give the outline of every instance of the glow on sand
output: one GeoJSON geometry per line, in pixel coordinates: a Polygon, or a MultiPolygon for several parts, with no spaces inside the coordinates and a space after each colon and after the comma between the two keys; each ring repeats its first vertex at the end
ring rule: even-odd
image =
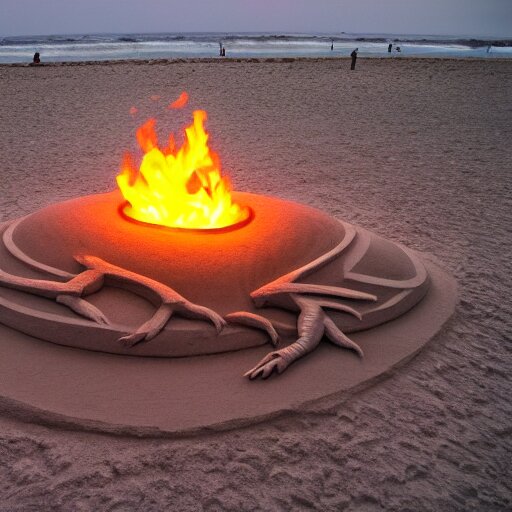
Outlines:
{"type": "MultiPolygon", "coordinates": [[[[121,172],[117,177],[117,183],[127,203],[122,210],[125,215],[141,222],[179,228],[194,229],[212,229],[228,227],[245,221],[250,215],[250,209],[233,202],[231,195],[231,185],[229,179],[221,174],[221,166],[219,156],[208,146],[208,135],[204,126],[207,116],[206,111],[196,110],[193,114],[193,123],[185,129],[185,139],[182,147],[176,148],[174,136],[170,135],[166,148],[160,148],[155,130],[156,120],[151,118],[137,130],[137,140],[144,154],[139,169],[134,166],[133,157],[128,153],[123,162],[121,172]]],[[[170,107],[181,108],[186,101],[181,97],[170,107]]]]}

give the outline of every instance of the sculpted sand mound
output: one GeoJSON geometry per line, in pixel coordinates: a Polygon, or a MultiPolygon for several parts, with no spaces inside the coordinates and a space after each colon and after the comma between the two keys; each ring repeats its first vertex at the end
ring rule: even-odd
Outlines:
{"type": "Polygon", "coordinates": [[[296,268],[306,264],[333,248],[344,236],[343,226],[334,219],[317,210],[298,204],[250,194],[236,194],[236,201],[251,206],[255,215],[251,222],[239,229],[220,231],[174,229],[129,221],[118,212],[123,200],[119,192],[108,194],[89,196],[53,205],[31,215],[17,226],[13,237],[16,244],[23,252],[48,265],[74,273],[80,272],[82,267],[74,260],[74,255],[85,254],[97,256],[113,264],[151,278],[173,288],[190,300],[215,309],[221,314],[251,306],[250,293],[261,286],[296,268]]]}
{"type": "Polygon", "coordinates": [[[394,318],[413,307],[427,292],[429,280],[422,263],[406,249],[363,230],[343,223],[309,207],[268,197],[238,193],[235,200],[253,209],[250,223],[232,229],[192,231],[166,228],[130,221],[120,213],[123,202],[119,193],[113,193],[89,196],[53,205],[4,227],[3,240],[5,283],[11,285],[0,290],[5,302],[3,322],[28,334],[60,344],[108,352],[155,356],[180,356],[220,352],[260,345],[280,335],[284,339],[297,337],[297,318],[313,309],[316,323],[322,321],[324,310],[331,310],[328,317],[344,332],[363,330],[394,318]],[[165,306],[168,301],[179,303],[177,307],[165,306]],[[23,281],[23,277],[46,281],[23,281]],[[231,322],[226,327],[224,317],[231,322]]]}

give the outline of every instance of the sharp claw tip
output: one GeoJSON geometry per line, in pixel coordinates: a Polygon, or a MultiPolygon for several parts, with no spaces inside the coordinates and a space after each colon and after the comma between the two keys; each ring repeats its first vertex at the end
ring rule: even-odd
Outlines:
{"type": "Polygon", "coordinates": [[[144,338],[135,337],[132,335],[129,335],[118,338],[118,342],[122,344],[123,346],[128,347],[132,347],[144,339],[144,338]]]}

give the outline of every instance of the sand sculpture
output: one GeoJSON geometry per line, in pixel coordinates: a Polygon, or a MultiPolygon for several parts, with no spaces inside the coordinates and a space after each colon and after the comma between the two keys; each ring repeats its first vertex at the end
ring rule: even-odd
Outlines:
{"type": "Polygon", "coordinates": [[[248,225],[223,233],[196,233],[127,222],[118,212],[123,197],[115,193],[86,197],[55,205],[3,227],[2,242],[6,256],[0,270],[1,295],[3,302],[0,319],[3,323],[40,339],[86,349],[128,354],[138,344],[140,356],[185,356],[246,348],[261,343],[261,335],[255,336],[254,330],[264,332],[272,344],[277,345],[279,337],[291,343],[270,353],[245,375],[268,377],[275,368],[279,374],[294,361],[314,349],[325,335],[334,345],[355,350],[362,357],[362,350],[344,333],[371,328],[399,316],[415,305],[428,290],[428,275],[422,263],[408,250],[346,223],[333,219],[313,209],[268,197],[238,194],[239,202],[250,204],[255,216],[248,225]],[[133,294],[152,304],[155,310],[140,326],[131,326],[119,318],[119,310],[134,309],[131,318],[142,317],[148,310],[133,294]],[[199,340],[191,347],[191,336],[173,328],[172,316],[194,319],[188,323],[190,333],[199,340]],[[126,298],[108,302],[108,290],[111,286],[126,291],[126,298]],[[42,304],[54,299],[51,312],[42,304]],[[16,295],[9,295],[8,289],[19,291],[16,295]]]}
{"type": "MultiPolygon", "coordinates": [[[[349,333],[370,332],[365,349],[370,352],[369,362],[359,370],[352,360],[349,379],[342,383],[322,370],[337,367],[333,357],[325,358],[319,374],[318,358],[315,371],[320,389],[305,390],[303,377],[282,396],[287,405],[264,401],[261,411],[248,390],[213,411],[206,423],[228,421],[240,414],[249,416],[288,407],[298,389],[304,400],[334,392],[332,386],[345,389],[374,377],[415,353],[439,328],[452,311],[456,296],[451,278],[403,246],[325,214],[313,208],[267,196],[230,192],[228,182],[218,174],[218,158],[209,150],[203,125],[206,115],[194,113],[194,124],[187,129],[188,142],[180,149],[159,150],[151,122],[143,126],[137,135],[145,153],[140,172],[129,167],[118,178],[121,191],[83,197],[56,204],[0,226],[0,323],[25,336],[16,344],[0,345],[5,361],[30,353],[36,344],[48,342],[80,351],[56,353],[48,348],[41,355],[49,372],[73,360],[86,373],[108,360],[109,373],[119,373],[114,385],[123,385],[125,359],[90,360],[90,352],[135,357],[147,379],[147,387],[164,385],[147,369],[158,366],[154,358],[176,359],[172,371],[182,371],[170,387],[178,394],[184,380],[191,380],[182,394],[189,393],[190,385],[207,382],[210,359],[187,360],[217,353],[216,366],[230,372],[224,393],[205,390],[187,399],[193,403],[213,392],[209,405],[231,393],[234,375],[255,380],[284,372],[292,363],[315,350],[324,339],[337,347],[348,349],[364,360],[363,348],[349,333]],[[184,195],[175,200],[186,210],[169,213],[165,202],[154,208],[152,202],[165,195],[149,187],[164,182],[181,188],[184,195]],[[270,342],[274,349],[248,365],[248,354],[270,342]],[[420,314],[423,318],[415,333],[417,339],[409,342],[405,336],[420,314]],[[174,173],[185,168],[184,181],[176,185],[174,173]],[[207,204],[196,206],[200,195],[207,204]],[[161,177],[172,170],[172,179],[161,177]],[[144,199],[137,211],[137,198],[144,199]],[[450,286],[439,286],[443,278],[450,286]],[[223,218],[222,205],[229,213],[223,218]],[[378,329],[391,322],[391,328],[378,329]]],[[[178,429],[195,422],[188,409],[175,411],[178,429]]],[[[48,406],[48,393],[30,389],[28,397],[48,406]]],[[[153,421],[167,429],[169,420],[155,404],[153,421]]],[[[60,368],[50,379],[60,389],[69,379],[60,368]]],[[[83,375],[77,393],[86,399],[91,395],[90,384],[83,375]]],[[[54,406],[67,416],[76,407],[63,399],[54,406]]],[[[6,381],[7,391],[0,389],[0,395],[19,392],[6,381]]],[[[126,408],[129,419],[116,417],[118,422],[133,421],[133,412],[126,408]]],[[[102,389],[105,403],[113,397],[102,389]]],[[[158,404],[153,389],[150,401],[158,404]]],[[[165,193],[174,199],[173,187],[165,193]]]]}

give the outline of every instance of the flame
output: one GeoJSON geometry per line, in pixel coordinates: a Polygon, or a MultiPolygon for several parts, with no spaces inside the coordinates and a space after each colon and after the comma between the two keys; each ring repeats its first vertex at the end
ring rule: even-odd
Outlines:
{"type": "Polygon", "coordinates": [[[170,109],[181,109],[187,104],[189,97],[186,91],[182,92],[178,99],[171,103],[168,107],[170,109]]]}
{"type": "Polygon", "coordinates": [[[137,130],[137,141],[145,154],[138,170],[134,168],[132,155],[128,154],[123,161],[121,173],[116,177],[119,188],[127,202],[123,210],[126,215],[142,222],[180,228],[197,229],[223,228],[246,220],[250,214],[249,209],[233,202],[230,191],[231,186],[228,178],[221,176],[220,158],[208,147],[208,134],[203,126],[207,118],[206,111],[196,110],[193,114],[193,123],[185,129],[185,141],[179,149],[175,147],[174,136],[170,136],[167,148],[161,150],[158,145],[154,119],[149,120],[137,130]]]}

